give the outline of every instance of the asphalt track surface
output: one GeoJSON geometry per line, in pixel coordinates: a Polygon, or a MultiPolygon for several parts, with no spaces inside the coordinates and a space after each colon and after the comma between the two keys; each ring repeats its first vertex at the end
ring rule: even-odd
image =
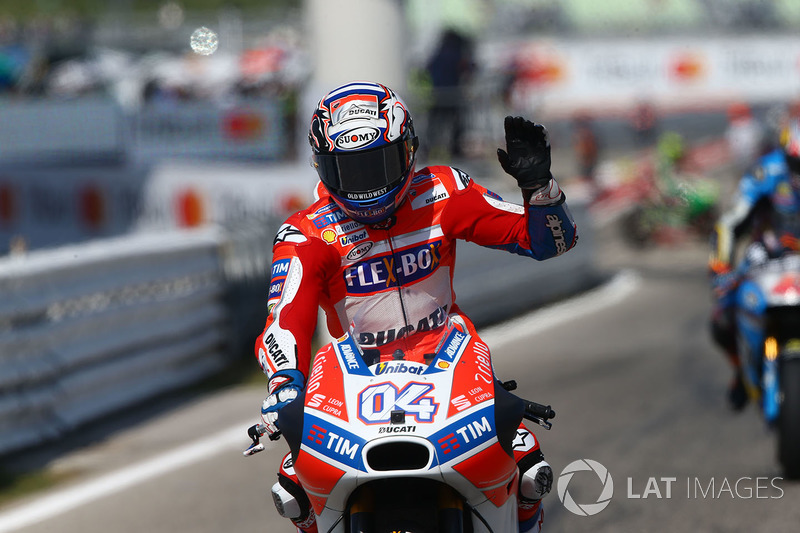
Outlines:
{"type": "MultiPolygon", "coordinates": [[[[493,346],[496,371],[501,378],[518,380],[518,395],[553,406],[557,413],[552,431],[535,430],[557,477],[570,462],[586,458],[606,466],[615,490],[606,508],[591,517],[572,514],[560,501],[555,487],[546,500],[546,532],[620,531],[795,532],[800,522],[800,484],[780,479],[773,437],[752,406],[738,415],[727,410],[723,394],[731,371],[708,337],[707,321],[711,301],[705,272],[706,246],[702,241],[634,252],[621,241],[619,224],[613,222],[598,230],[596,241],[598,268],[611,275],[623,273],[607,293],[593,292],[564,310],[536,314],[503,330],[487,332],[493,346]]],[[[122,414],[116,422],[119,430],[100,435],[89,445],[51,462],[52,469],[76,473],[69,483],[0,507],[0,532],[47,533],[233,532],[238,531],[293,532],[293,528],[275,512],[268,492],[286,444],[270,444],[266,452],[247,459],[240,452],[247,446],[246,427],[256,421],[264,386],[249,385],[229,388],[206,395],[178,397],[145,413],[122,414]]],[[[579,505],[595,503],[603,487],[592,471],[578,471],[567,485],[567,494],[579,505]]]]}

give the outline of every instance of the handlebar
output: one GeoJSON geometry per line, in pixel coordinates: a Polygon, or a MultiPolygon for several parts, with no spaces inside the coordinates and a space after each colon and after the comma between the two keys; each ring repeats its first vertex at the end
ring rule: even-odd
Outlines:
{"type": "MultiPolygon", "coordinates": [[[[535,422],[549,430],[553,426],[548,420],[555,417],[556,413],[549,405],[543,405],[538,403],[523,399],[524,407],[523,417],[528,420],[535,422]]],[[[502,387],[509,392],[518,388],[515,379],[500,383],[502,387]]]]}
{"type": "MultiPolygon", "coordinates": [[[[548,421],[557,415],[550,405],[544,405],[531,401],[523,399],[524,407],[523,417],[528,420],[535,422],[549,430],[553,425],[548,421]]],[[[260,452],[265,449],[264,445],[260,443],[260,440],[267,432],[266,426],[262,424],[256,424],[248,428],[247,432],[253,443],[242,454],[246,456],[250,456],[260,452]]],[[[509,391],[515,390],[518,384],[513,380],[501,383],[503,388],[509,391]]],[[[280,440],[281,435],[281,431],[280,430],[268,435],[269,440],[274,441],[280,440]]]]}
{"type": "Polygon", "coordinates": [[[550,425],[548,420],[554,418],[556,415],[555,411],[548,405],[542,405],[532,401],[524,400],[525,406],[524,414],[523,415],[526,419],[534,421],[543,425],[547,423],[548,430],[550,425]]]}
{"type": "MultiPolygon", "coordinates": [[[[548,420],[556,417],[556,413],[550,406],[522,399],[525,406],[525,410],[522,414],[523,418],[534,422],[547,429],[549,429],[554,426],[548,420]]],[[[510,392],[517,389],[517,382],[513,380],[501,382],[503,388],[510,392]]]]}
{"type": "Polygon", "coordinates": [[[537,418],[541,418],[545,420],[556,417],[556,412],[548,405],[543,405],[539,403],[523,400],[525,403],[525,413],[523,416],[529,420],[534,417],[537,418]]]}

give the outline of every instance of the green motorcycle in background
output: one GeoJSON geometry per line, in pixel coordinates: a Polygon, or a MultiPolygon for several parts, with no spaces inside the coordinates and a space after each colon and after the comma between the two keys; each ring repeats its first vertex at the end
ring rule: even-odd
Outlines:
{"type": "Polygon", "coordinates": [[[689,238],[708,238],[718,218],[719,184],[715,181],[685,174],[681,167],[686,155],[685,142],[680,134],[673,132],[665,132],[657,143],[653,173],[648,179],[640,179],[636,185],[639,189],[636,205],[621,219],[623,235],[628,243],[637,249],[662,244],[671,244],[689,238]]]}

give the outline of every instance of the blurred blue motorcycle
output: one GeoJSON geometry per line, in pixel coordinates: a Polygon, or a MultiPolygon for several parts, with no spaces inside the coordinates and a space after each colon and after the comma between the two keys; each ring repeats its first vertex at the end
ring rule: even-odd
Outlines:
{"type": "Polygon", "coordinates": [[[768,424],[776,430],[778,458],[788,478],[800,478],[800,253],[788,252],[778,257],[768,258],[761,262],[750,266],[736,293],[736,316],[745,382],[751,397],[760,401],[761,410],[768,424]]]}

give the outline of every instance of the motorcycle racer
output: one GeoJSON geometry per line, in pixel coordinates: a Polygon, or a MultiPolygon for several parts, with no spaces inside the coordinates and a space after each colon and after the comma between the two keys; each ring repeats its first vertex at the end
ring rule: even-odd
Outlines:
{"type": "MultiPolygon", "coordinates": [[[[434,329],[436,316],[423,311],[418,297],[433,298],[442,311],[458,317],[477,340],[474,324],[458,309],[452,284],[457,239],[542,260],[560,255],[576,245],[578,231],[565,202],[565,196],[550,172],[550,147],[545,128],[520,117],[505,117],[506,150],[498,149],[498,159],[504,171],[514,177],[522,191],[524,206],[509,203],[475,182],[462,170],[441,165],[415,170],[419,143],[408,108],[395,92],[381,84],[362,81],[342,85],[324,96],[313,113],[309,134],[313,164],[320,178],[314,204],[290,216],[278,231],[273,244],[273,258],[266,325],[255,346],[256,356],[268,379],[268,395],[262,406],[262,422],[269,433],[277,432],[278,411],[294,400],[305,387],[311,360],[311,346],[319,307],[325,312],[328,332],[335,338],[343,335],[362,306],[377,305],[394,313],[371,313],[371,331],[361,332],[361,345],[378,347],[434,329]]],[[[541,498],[549,492],[553,474],[532,434],[521,425],[517,436],[524,445],[516,458],[520,471],[519,521],[521,532],[541,527],[541,498]]],[[[286,456],[272,495],[301,531],[316,532],[314,514],[286,456]]]]}
{"type": "Polygon", "coordinates": [[[800,250],[798,239],[800,235],[800,118],[791,118],[783,127],[780,136],[780,147],[760,157],[752,169],[741,178],[737,197],[731,210],[721,216],[711,237],[712,252],[709,265],[714,301],[711,320],[711,333],[714,340],[724,351],[734,369],[734,377],[728,390],[728,400],[733,410],[740,411],[749,402],[737,345],[737,329],[734,316],[736,290],[743,276],[751,265],[782,254],[786,250],[800,250]],[[748,232],[752,241],[739,264],[735,265],[737,243],[748,232]]]}

